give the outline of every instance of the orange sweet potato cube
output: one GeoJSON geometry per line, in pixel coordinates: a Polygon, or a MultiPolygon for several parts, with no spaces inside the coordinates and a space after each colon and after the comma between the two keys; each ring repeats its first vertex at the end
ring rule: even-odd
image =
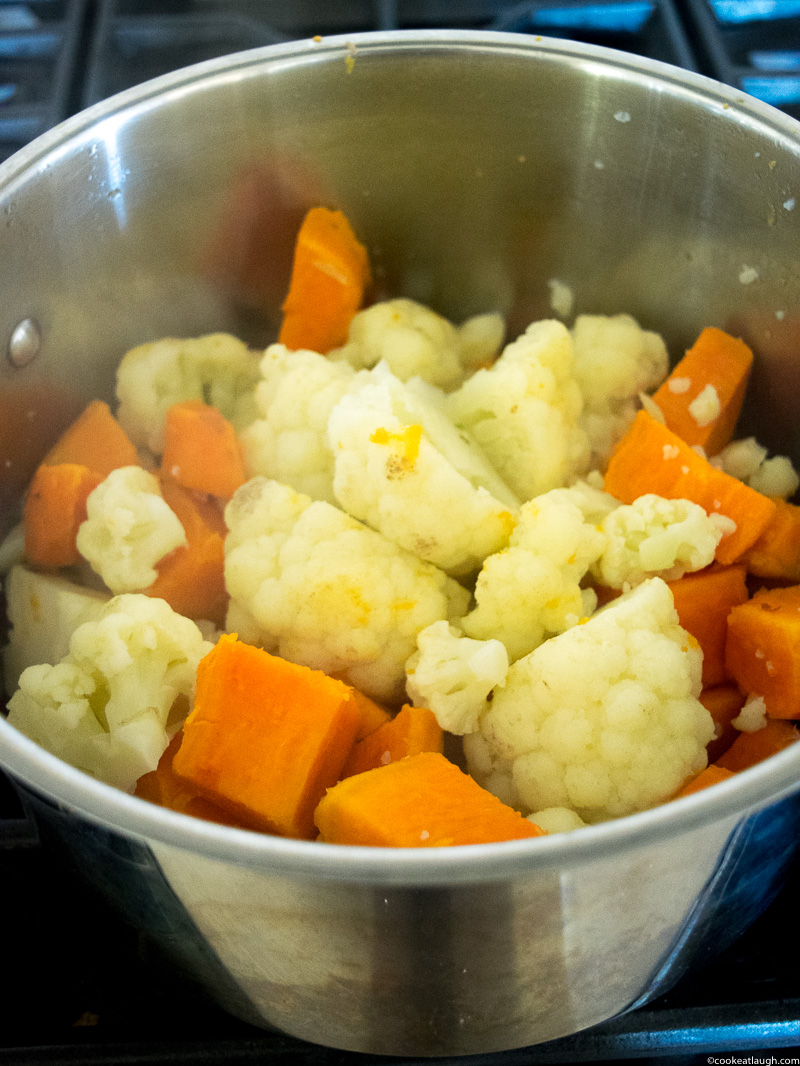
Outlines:
{"type": "Polygon", "coordinates": [[[190,783],[176,775],[173,768],[174,757],[180,747],[183,737],[182,730],[174,736],[165,750],[155,770],[145,774],[137,781],[135,795],[150,802],[187,815],[223,824],[236,825],[240,824],[227,812],[199,793],[190,783]]]}
{"type": "Polygon", "coordinates": [[[771,718],[800,718],[800,585],[784,588],[762,589],[747,602],[733,608],[728,617],[728,631],[726,643],[726,668],[744,692],[764,697],[767,713],[771,718]]]}
{"type": "Polygon", "coordinates": [[[443,731],[432,711],[426,708],[405,705],[395,717],[389,720],[354,745],[343,770],[342,777],[358,774],[424,751],[443,752],[444,736],[443,731]]]}
{"type": "Polygon", "coordinates": [[[80,464],[105,477],[114,469],[140,463],[136,448],[111,412],[109,406],[103,401],[93,400],[65,431],[42,462],[47,465],[56,465],[65,463],[80,464]]]}
{"type": "Polygon", "coordinates": [[[681,798],[717,784],[734,776],[734,771],[712,764],[703,770],[700,774],[684,785],[674,798],[681,798]]]}
{"type": "Polygon", "coordinates": [[[783,720],[769,720],[765,726],[753,732],[742,732],[727,751],[717,761],[717,766],[732,772],[738,772],[757,764],[797,742],[800,736],[796,727],[793,723],[783,720]]]}
{"type": "Polygon", "coordinates": [[[540,836],[543,831],[481,786],[440,753],[424,752],[344,779],[328,790],[316,809],[315,821],[320,831],[320,840],[329,843],[398,847],[434,847],[483,843],[540,836]]]}
{"type": "Polygon", "coordinates": [[[702,682],[707,687],[719,685],[729,677],[725,665],[725,646],[727,634],[727,619],[731,608],[746,601],[748,597],[745,566],[736,565],[724,567],[713,564],[704,570],[686,574],[681,578],[669,583],[681,626],[695,637],[703,651],[702,682]]]}
{"type": "Polygon", "coordinates": [[[228,810],[247,826],[276,834],[304,838],[314,837],[313,812],[326,789],[338,780],[362,719],[348,686],[320,672],[289,662],[238,640],[235,635],[223,635],[213,650],[201,661],[198,670],[195,704],[184,726],[184,739],[173,761],[173,770],[214,802],[228,810]]]}

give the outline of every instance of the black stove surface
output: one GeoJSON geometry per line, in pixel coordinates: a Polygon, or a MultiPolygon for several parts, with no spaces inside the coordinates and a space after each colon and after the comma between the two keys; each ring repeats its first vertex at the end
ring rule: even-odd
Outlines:
{"type": "MultiPolygon", "coordinates": [[[[800,0],[388,0],[0,0],[0,161],[67,116],[118,91],[181,66],[247,48],[312,36],[380,29],[445,28],[488,29],[562,37],[609,46],[681,66],[734,85],[800,118],[800,0]]],[[[33,837],[10,787],[0,778],[0,891],[6,988],[0,1011],[0,1064],[52,1064],[239,1064],[352,1066],[377,1059],[328,1049],[249,1027],[193,996],[158,965],[148,946],[33,837]]],[[[735,945],[652,1004],[574,1037],[537,1047],[446,1062],[475,1066],[634,1060],[681,1064],[731,1062],[795,1061],[791,1050],[800,1048],[800,976],[793,948],[800,867],[796,867],[778,898],[735,945]]],[[[401,1065],[410,1059],[385,1059],[401,1065]]]]}

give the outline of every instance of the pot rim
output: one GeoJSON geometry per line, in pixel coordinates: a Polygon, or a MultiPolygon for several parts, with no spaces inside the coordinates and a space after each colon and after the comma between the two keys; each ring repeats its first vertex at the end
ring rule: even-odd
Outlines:
{"type": "Polygon", "coordinates": [[[324,880],[395,885],[426,885],[489,882],[525,874],[529,870],[572,868],[597,861],[607,861],[612,854],[661,843],[714,822],[731,821],[731,826],[756,810],[784,798],[800,788],[800,750],[789,749],[710,788],[633,815],[587,827],[577,832],[522,840],[445,848],[391,848],[337,845],[280,837],[208,822],[162,808],[103,783],[46,751],[3,719],[0,723],[0,762],[14,778],[68,813],[80,814],[94,824],[146,841],[156,841],[230,863],[324,880]]]}
{"type": "MultiPolygon", "coordinates": [[[[735,821],[800,789],[800,744],[718,785],[659,807],[569,834],[500,843],[440,848],[399,849],[333,845],[278,837],[205,822],[161,808],[100,782],[39,747],[0,716],[0,762],[14,778],[67,811],[78,813],[94,823],[143,840],[158,841],[223,861],[320,879],[389,885],[430,885],[495,881],[536,869],[571,867],[607,858],[615,852],[664,841],[714,822],[735,821]]],[[[800,158],[800,124],[771,106],[704,76],[657,61],[598,46],[544,37],[475,30],[398,30],[349,34],[271,45],[203,62],[133,87],[88,108],[35,139],[0,166],[0,200],[11,195],[42,165],[49,165],[88,136],[102,137],[104,125],[164,104],[173,93],[182,94],[192,87],[257,75],[262,67],[313,63],[356,56],[356,65],[374,53],[486,52],[533,56],[584,67],[612,67],[617,77],[654,84],[692,98],[724,120],[758,128],[800,158]]]]}

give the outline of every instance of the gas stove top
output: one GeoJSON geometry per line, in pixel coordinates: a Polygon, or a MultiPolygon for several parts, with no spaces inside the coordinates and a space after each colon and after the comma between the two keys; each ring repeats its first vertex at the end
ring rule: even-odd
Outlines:
{"type": "MultiPolygon", "coordinates": [[[[445,28],[488,29],[567,38],[605,45],[681,66],[738,87],[800,119],[800,0],[399,0],[0,0],[0,161],[64,118],[131,85],[186,65],[244,49],[310,36],[384,29],[445,28]]],[[[0,780],[0,904],[5,921],[4,954],[8,991],[0,1017],[0,1064],[100,1064],[295,1063],[299,1066],[349,1066],[370,1060],[254,1029],[199,1000],[157,967],[147,947],[36,839],[10,787],[0,780]]],[[[483,1066],[651,1059],[660,1063],[706,1063],[710,1053],[790,1060],[792,1048],[800,1047],[800,976],[786,943],[792,941],[800,868],[767,911],[732,948],[652,1004],[577,1036],[534,1048],[449,1062],[483,1066]]]]}
{"type": "Polygon", "coordinates": [[[201,0],[0,0],[0,161],[29,140],[72,113],[132,85],[179,67],[239,50],[310,36],[383,29],[440,28],[486,29],[567,37],[630,51],[713,76],[800,117],[800,0],[517,0],[201,0]]]}

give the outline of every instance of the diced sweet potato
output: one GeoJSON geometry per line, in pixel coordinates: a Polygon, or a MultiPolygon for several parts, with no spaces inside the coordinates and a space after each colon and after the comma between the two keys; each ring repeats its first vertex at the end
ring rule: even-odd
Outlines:
{"type": "Polygon", "coordinates": [[[314,836],[313,811],[327,788],[338,780],[362,719],[349,687],[317,671],[288,662],[236,639],[234,635],[223,635],[213,650],[199,663],[195,704],[184,726],[184,739],[173,761],[173,770],[204,795],[250,827],[287,836],[310,838],[314,836]]]}
{"type": "Polygon", "coordinates": [[[757,764],[797,742],[800,737],[800,733],[793,723],[780,720],[769,720],[764,728],[751,732],[742,732],[727,751],[717,761],[717,766],[729,771],[738,772],[757,764]]]}
{"type": "Polygon", "coordinates": [[[732,607],[747,601],[746,568],[740,565],[721,567],[715,565],[698,572],[686,574],[681,579],[669,583],[681,625],[696,638],[703,653],[702,681],[704,686],[720,685],[728,676],[725,664],[725,646],[727,634],[727,618],[732,607]]]}
{"type": "Polygon", "coordinates": [[[354,745],[342,772],[342,778],[375,768],[424,751],[443,752],[443,732],[434,714],[428,709],[405,705],[397,715],[354,745]]]}
{"type": "Polygon", "coordinates": [[[490,842],[540,836],[543,831],[480,786],[438,752],[425,752],[346,778],[329,790],[316,809],[315,818],[322,842],[393,847],[436,847],[490,842]]]}
{"type": "Polygon", "coordinates": [[[744,692],[764,697],[767,713],[772,718],[800,718],[800,585],[784,588],[762,589],[747,602],[733,608],[728,617],[728,633],[726,645],[726,668],[744,692]]]}

